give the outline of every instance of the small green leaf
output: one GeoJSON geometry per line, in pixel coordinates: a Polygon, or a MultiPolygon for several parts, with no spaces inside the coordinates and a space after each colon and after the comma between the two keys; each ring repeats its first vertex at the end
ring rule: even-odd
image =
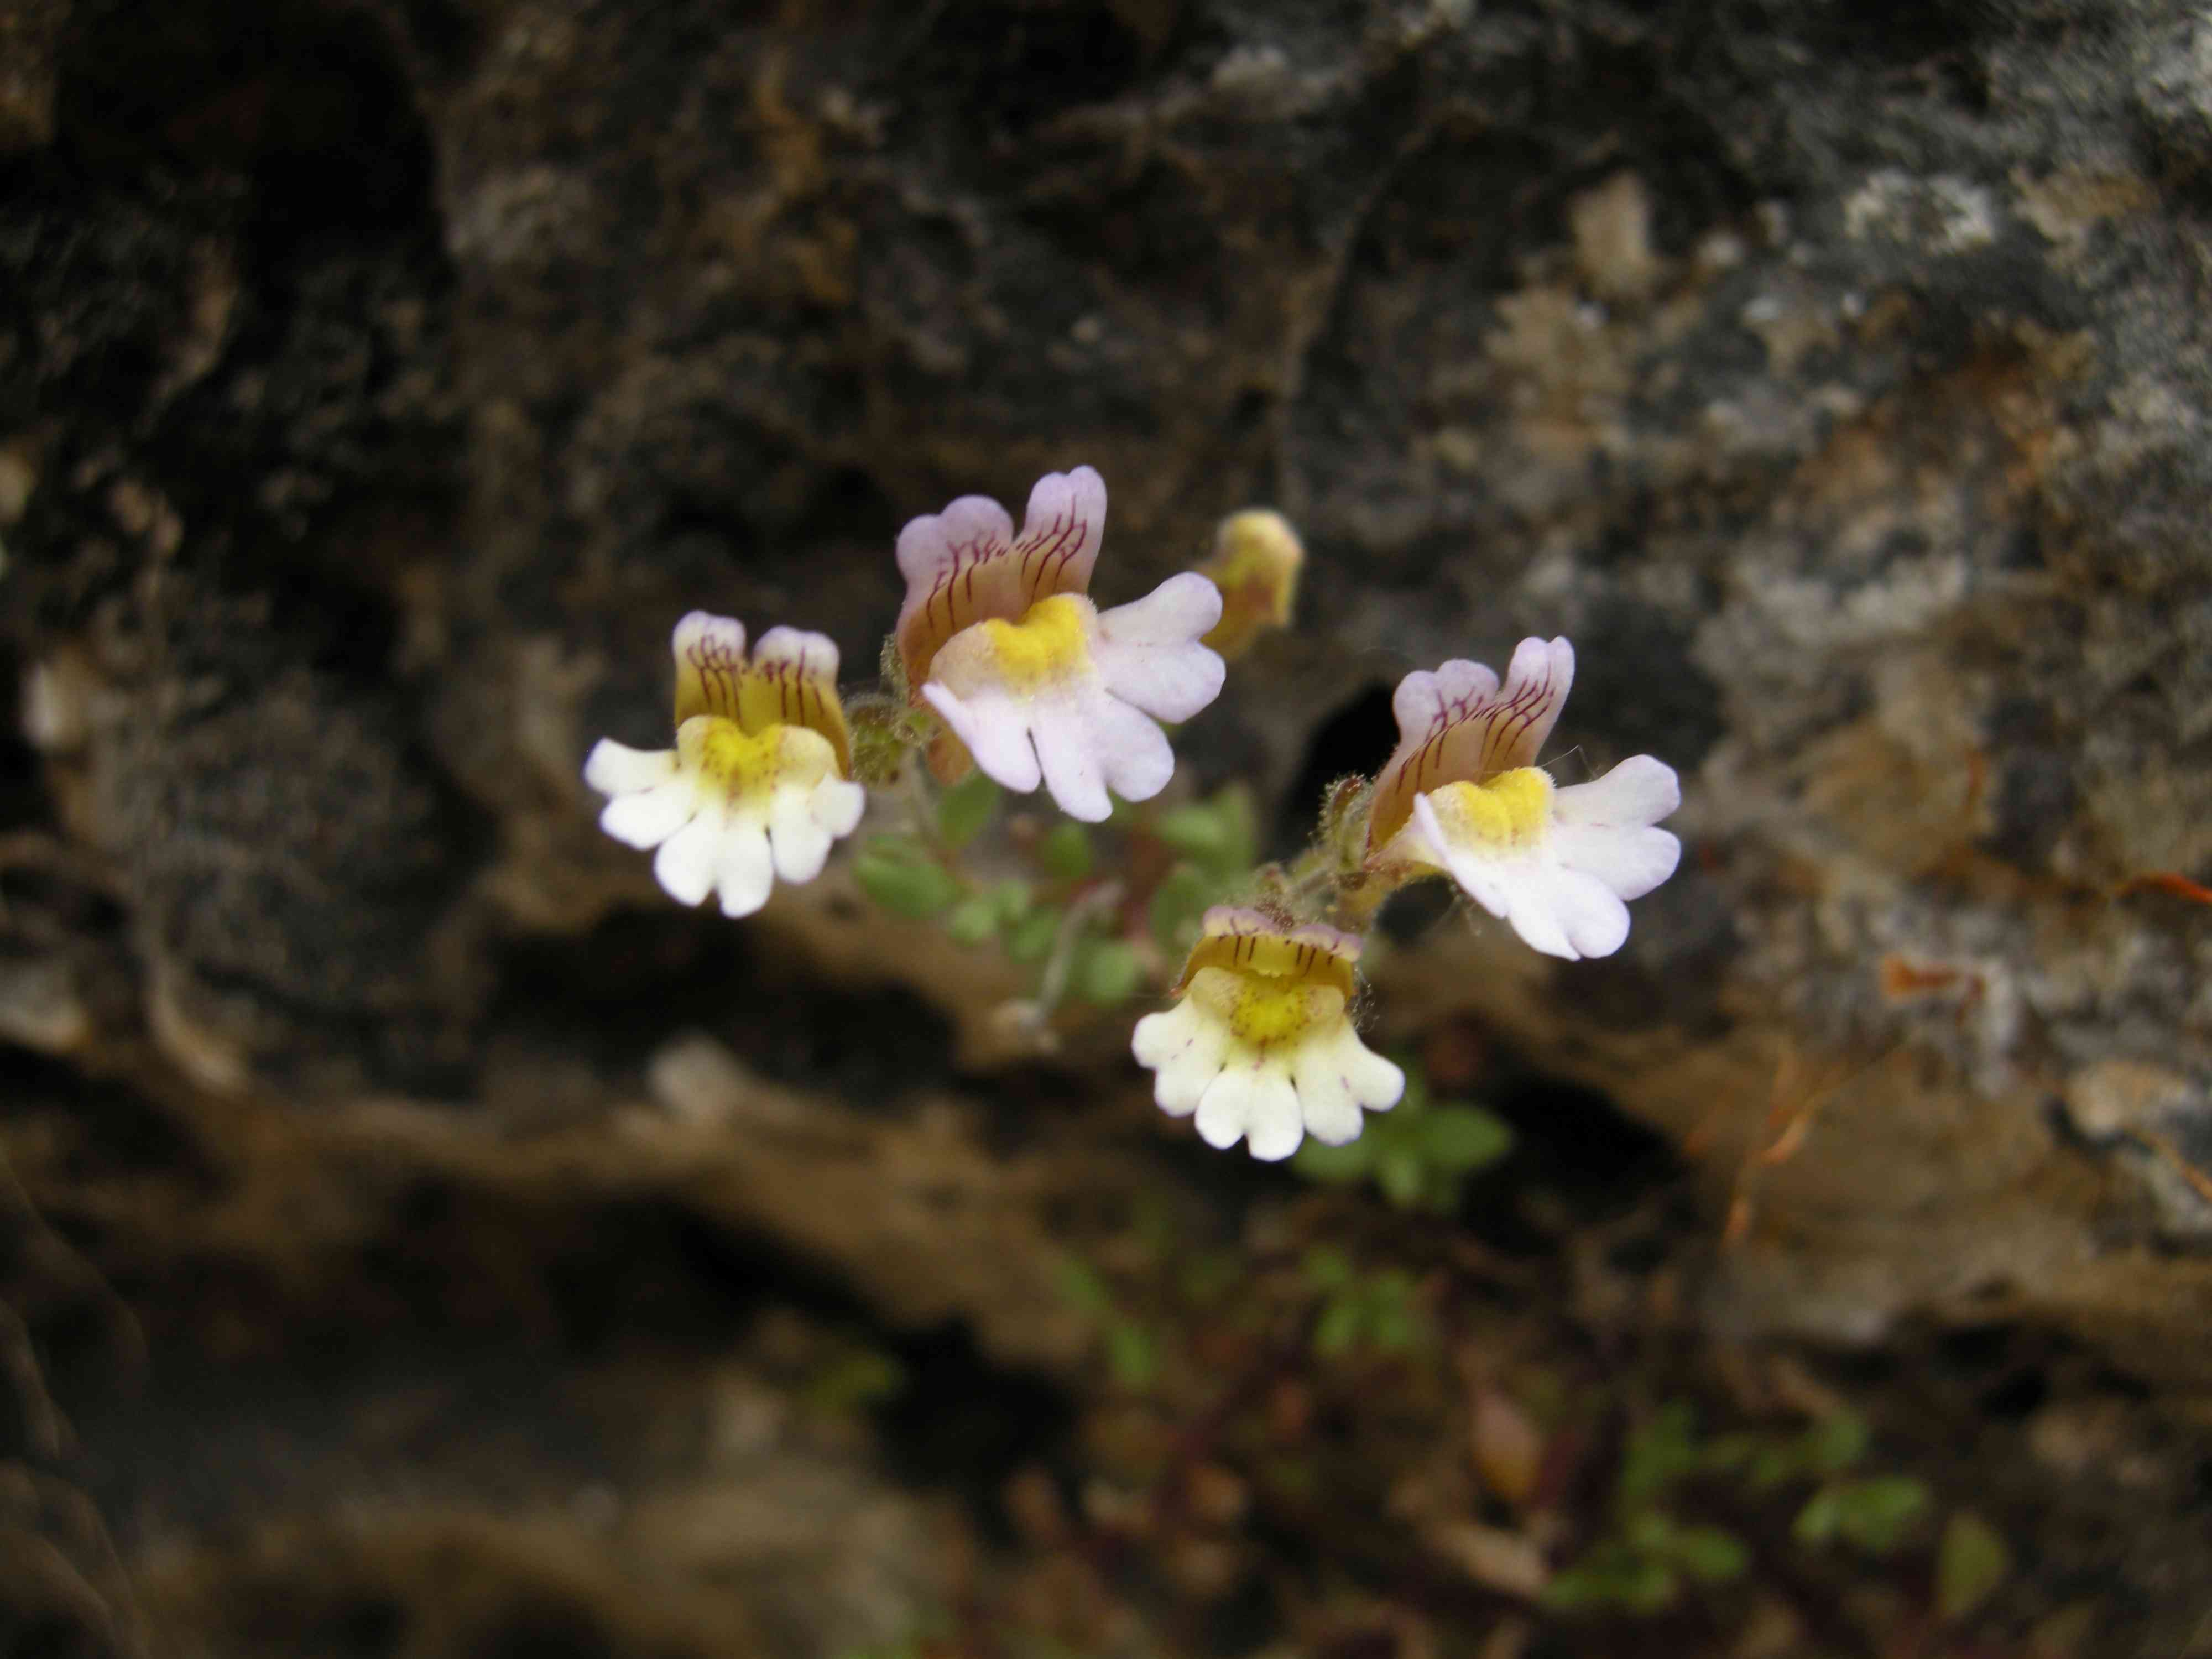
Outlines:
{"type": "Polygon", "coordinates": [[[1978,1515],[1968,1510],[1954,1513],[1947,1524],[1940,1544],[1936,1577],[1939,1610],[1946,1620],[1963,1619],[1980,1607],[2010,1573],[2012,1563],[2009,1549],[2002,1535],[1978,1515]]]}
{"type": "Polygon", "coordinates": [[[1760,1436],[1749,1431],[1737,1431],[1717,1437],[1706,1443],[1700,1452],[1701,1467],[1711,1471],[1727,1471],[1744,1468],[1758,1453],[1763,1443],[1760,1436]]]}
{"type": "Polygon", "coordinates": [[[1366,1135],[1341,1146],[1330,1146],[1309,1136],[1304,1139],[1291,1160],[1291,1167],[1306,1178],[1327,1184],[1339,1184],[1363,1178],[1369,1171],[1371,1160],[1373,1140],[1366,1135]]]}
{"type": "Polygon", "coordinates": [[[1388,1146],[1376,1156],[1375,1175],[1384,1194],[1394,1206],[1403,1210],[1420,1204],[1426,1183],[1425,1169],[1416,1154],[1401,1146],[1388,1146]]]}
{"type": "Polygon", "coordinates": [[[1060,1262],[1054,1277],[1061,1297],[1083,1312],[1101,1317],[1113,1313],[1115,1308],[1111,1292],[1100,1275],[1086,1263],[1069,1256],[1060,1262]]]}
{"type": "Polygon", "coordinates": [[[998,902],[990,895],[977,895],[957,903],[945,918],[945,926],[947,935],[956,943],[966,946],[976,945],[996,933],[1000,924],[1000,912],[998,902]]]}
{"type": "Polygon", "coordinates": [[[1885,1476],[1844,1484],[1833,1488],[1838,1504],[1838,1531],[1845,1540],[1869,1553],[1885,1553],[1899,1545],[1930,1499],[1925,1485],[1910,1477],[1885,1476]]]}
{"type": "Polygon", "coordinates": [[[1218,890],[1217,884],[1193,864],[1182,861],[1173,867],[1157,889],[1151,902],[1148,918],[1154,938],[1164,949],[1176,953],[1186,948],[1197,931],[1204,909],[1212,902],[1218,890]]]}
{"type": "Polygon", "coordinates": [[[1487,1164],[1504,1156],[1512,1146],[1513,1136],[1510,1127],[1492,1114],[1479,1108],[1464,1105],[1441,1105],[1424,1116],[1419,1126],[1429,1163],[1433,1168],[1453,1174],[1464,1174],[1487,1164]]]}
{"type": "Polygon", "coordinates": [[[1331,1246],[1317,1245],[1309,1250],[1303,1262],[1304,1273],[1309,1285],[1318,1291],[1334,1291],[1347,1285],[1354,1276],[1352,1264],[1341,1251],[1331,1246]]]}
{"type": "Polygon", "coordinates": [[[1669,1401],[1630,1437],[1625,1450],[1617,1496],[1622,1509],[1632,1511],[1656,1498],[1680,1478],[1697,1470],[1701,1458],[1695,1440],[1695,1414],[1687,1401],[1669,1401]]]}
{"type": "Polygon", "coordinates": [[[1670,1543],[1670,1558],[1692,1577],[1704,1583],[1726,1582],[1741,1577],[1749,1565],[1749,1552],[1741,1540],[1723,1528],[1709,1525],[1694,1525],[1680,1528],[1670,1543]]]}
{"type": "Polygon", "coordinates": [[[915,919],[927,919],[945,909],[959,896],[960,884],[948,871],[896,837],[872,838],[854,860],[855,878],[872,900],[894,914],[915,919]]]}
{"type": "Polygon", "coordinates": [[[1018,921],[1028,912],[1032,901],[1029,884],[1018,878],[1010,878],[996,884],[990,890],[990,896],[1001,925],[1009,925],[1018,921]]]}
{"type": "Polygon", "coordinates": [[[1826,1543],[1838,1534],[1841,1519],[1841,1505],[1835,1489],[1824,1487],[1814,1494],[1800,1510],[1792,1526],[1793,1535],[1801,1544],[1815,1545],[1826,1543]]]}
{"type": "Polygon", "coordinates": [[[1034,852],[1037,865],[1049,875],[1063,880],[1078,880],[1089,874],[1093,864],[1092,847],[1088,833],[1080,823],[1063,820],[1038,840],[1034,852]]]}
{"type": "Polygon", "coordinates": [[[1368,1322],[1372,1345],[1382,1353],[1403,1355],[1422,1346],[1426,1328],[1412,1302],[1395,1295],[1376,1297],[1368,1309],[1368,1322]]]}
{"type": "Polygon", "coordinates": [[[1004,948],[1008,957],[1018,963],[1030,963],[1042,959],[1053,949],[1063,914],[1057,907],[1043,906],[1031,910],[1012,925],[1006,933],[1004,948]]]}
{"type": "Polygon", "coordinates": [[[1213,802],[1189,804],[1162,813],[1152,827],[1158,837],[1180,854],[1214,867],[1231,846],[1234,830],[1213,802]]]}
{"type": "Polygon", "coordinates": [[[1346,1295],[1332,1301],[1323,1311],[1315,1330],[1313,1344],[1316,1353],[1324,1358],[1345,1354],[1358,1342],[1365,1323],[1365,1309],[1357,1298],[1346,1295]]]}
{"type": "Polygon", "coordinates": [[[1133,946],[1121,939],[1092,939],[1085,940],[1077,951],[1072,968],[1071,983],[1077,994],[1092,1004],[1109,1006],[1126,1000],[1138,991],[1143,981],[1142,962],[1133,946]]]}
{"type": "Polygon", "coordinates": [[[1850,1412],[1840,1412],[1815,1423],[1804,1431],[1799,1441],[1802,1468],[1821,1477],[1838,1474],[1856,1464],[1866,1451],[1870,1436],[1865,1420],[1850,1412]]]}
{"type": "Polygon", "coordinates": [[[1109,1325],[1107,1333],[1108,1359],[1115,1379],[1121,1385],[1133,1391],[1142,1390],[1151,1383],[1156,1372],[1155,1346],[1149,1333],[1135,1322],[1124,1319],[1109,1325]]]}
{"type": "Polygon", "coordinates": [[[939,837],[946,847],[957,850],[966,846],[988,823],[999,805],[1001,792],[999,786],[980,769],[945,790],[939,801],[937,820],[939,837]]]}

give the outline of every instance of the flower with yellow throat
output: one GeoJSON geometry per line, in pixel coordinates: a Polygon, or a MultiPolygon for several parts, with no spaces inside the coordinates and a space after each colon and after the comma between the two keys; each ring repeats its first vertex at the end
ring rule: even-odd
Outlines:
{"type": "Polygon", "coordinates": [[[1222,659],[1198,641],[1220,619],[1221,597],[1211,581],[1192,572],[1172,577],[1146,599],[1100,613],[1086,594],[1106,520],[1106,485],[1092,467],[1046,475],[1033,489],[1020,535],[995,500],[969,495],[907,524],[897,540],[897,562],[908,586],[894,638],[913,695],[930,704],[986,775],[1018,793],[1044,787],[1069,817],[1096,823],[1109,816],[1109,790],[1133,802],[1156,795],[1173,775],[1173,753],[1157,721],[1188,720],[1217,696],[1225,675],[1222,659]]]}
{"type": "Polygon", "coordinates": [[[1632,757],[1589,783],[1559,787],[1535,763],[1572,684],[1575,656],[1568,640],[1528,638],[1516,647],[1503,685],[1487,666],[1462,659],[1407,676],[1393,698],[1401,740],[1377,781],[1370,817],[1368,853],[1370,865],[1439,870],[1537,951],[1569,959],[1610,955],[1624,944],[1630,926],[1626,901],[1641,896],[1667,880],[1680,861],[1680,841],[1656,825],[1680,805],[1679,781],[1672,769],[1649,755],[1632,757]]]}
{"type": "Polygon", "coordinates": [[[820,873],[834,841],[853,831],[866,804],[862,787],[851,780],[851,743],[836,689],[839,653],[827,636],[787,628],[771,629],[746,654],[744,629],[737,620],[694,611],[674,630],[676,748],[648,752],[601,738],[586,761],[585,781],[610,799],[599,821],[607,835],[640,849],[658,848],[653,873],[671,896],[693,906],[717,890],[726,915],[748,915],[765,904],[776,878],[803,884],[820,873]]]}
{"type": "Polygon", "coordinates": [[[1170,1115],[1195,1115],[1197,1132],[1210,1146],[1225,1149],[1243,1138],[1255,1158],[1273,1161],[1290,1157],[1307,1133],[1326,1144],[1342,1145],[1359,1136],[1364,1110],[1386,1110],[1401,1097],[1405,1079],[1400,1068],[1365,1048],[1350,1018],[1360,939],[1318,924],[1297,925],[1261,910],[1222,906],[1206,912],[1201,937],[1184,967],[1176,1006],[1137,1022],[1132,1048],[1138,1062],[1156,1073],[1155,1100],[1170,1115]]]}

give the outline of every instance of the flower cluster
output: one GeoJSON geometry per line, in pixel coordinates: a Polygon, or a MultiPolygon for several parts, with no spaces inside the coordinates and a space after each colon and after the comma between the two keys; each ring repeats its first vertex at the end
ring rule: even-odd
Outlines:
{"type": "Polygon", "coordinates": [[[1404,1073],[1364,1046],[1354,1026],[1363,930],[1389,893],[1411,880],[1444,877],[1538,951],[1570,960],[1619,951],[1630,930],[1627,905],[1674,873],[1680,844],[1658,824],[1680,804],[1676,774],[1651,756],[1632,757],[1591,782],[1560,785],[1538,763],[1574,678],[1574,650],[1565,638],[1522,641],[1503,677],[1466,659],[1407,675],[1393,699],[1400,740],[1371,785],[1333,787],[1319,845],[1297,865],[1251,867],[1242,795],[1152,813],[1176,766],[1168,732],[1214,701],[1231,659],[1290,620],[1305,550],[1280,515],[1255,508],[1224,521],[1212,559],[1133,602],[1101,611],[1088,595],[1107,516],[1104,480],[1084,465],[1037,481],[1019,531],[998,501],[971,495],[905,525],[896,547],[907,591],[886,654],[894,691],[840,702],[836,647],[823,635],[776,627],[752,646],[737,620],[694,611],[676,628],[675,747],[650,752],[602,739],[586,763],[586,782],[609,798],[599,822],[613,838],[655,853],[653,873],[672,897],[745,916],[765,905],[775,881],[809,882],[863,817],[868,785],[928,791],[919,761],[945,789],[933,843],[878,836],[857,870],[863,885],[902,915],[945,914],[963,945],[1003,935],[1011,957],[1039,964],[1040,998],[1024,1005],[1035,1030],[1071,982],[1108,1001],[1181,957],[1167,1007],[1137,1022],[1132,1045],[1167,1114],[1191,1117],[1206,1142],[1280,1160],[1306,1139],[1341,1146],[1403,1094],[1404,1073]],[[988,814],[997,789],[1046,793],[1073,823],[1031,841],[1047,898],[1018,877],[971,880],[960,856],[988,814]],[[1149,841],[1169,854],[1133,859],[1125,877],[1096,871],[1080,826],[1111,818],[1133,846],[1149,841]]]}

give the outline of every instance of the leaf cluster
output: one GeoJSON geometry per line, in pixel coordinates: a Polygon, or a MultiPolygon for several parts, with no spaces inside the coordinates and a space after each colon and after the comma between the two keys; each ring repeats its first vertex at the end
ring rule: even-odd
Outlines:
{"type": "Polygon", "coordinates": [[[1308,1138],[1294,1156],[1291,1166],[1307,1178],[1327,1185],[1372,1180],[1394,1207],[1447,1214],[1457,1209],[1462,1184],[1473,1174],[1504,1156],[1513,1146],[1512,1131],[1501,1119],[1474,1103],[1449,1100],[1434,1103],[1418,1066],[1407,1060],[1405,1096],[1389,1112],[1368,1115],[1358,1139],[1336,1147],[1308,1138]]]}

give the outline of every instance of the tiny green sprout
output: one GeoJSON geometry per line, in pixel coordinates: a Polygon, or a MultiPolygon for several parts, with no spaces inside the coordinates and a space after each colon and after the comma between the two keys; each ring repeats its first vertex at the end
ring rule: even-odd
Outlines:
{"type": "Polygon", "coordinates": [[[1682,1479],[1698,1471],[1704,1459],[1696,1441],[1694,1409],[1687,1401],[1669,1401],[1630,1436],[1626,1446],[1616,1493],[1616,1507],[1626,1514],[1656,1499],[1682,1479]]]}
{"type": "Polygon", "coordinates": [[[1053,878],[1068,881],[1079,880],[1088,875],[1094,865],[1094,854],[1089,834],[1081,823],[1065,819],[1039,839],[1033,852],[1038,867],[1053,878]]]}
{"type": "Polygon", "coordinates": [[[1679,1576],[1668,1564],[1617,1540],[1598,1545],[1576,1562],[1554,1576],[1540,1595],[1543,1604],[1560,1612],[1589,1612],[1615,1609],[1638,1614],[1652,1614],[1664,1610],[1676,1601],[1680,1589],[1679,1576]]]}
{"type": "Polygon", "coordinates": [[[1769,1436],[1751,1437],[1753,1449],[1743,1465],[1746,1486],[1754,1493],[1769,1492],[1796,1479],[1829,1479],[1856,1465],[1863,1456],[1871,1437],[1863,1419],[1844,1411],[1821,1419],[1796,1435],[1783,1439],[1769,1436]]]}
{"type": "Polygon", "coordinates": [[[1451,1101],[1432,1103],[1418,1067],[1407,1060],[1406,1093],[1394,1110],[1369,1118],[1358,1139],[1333,1146],[1309,1138],[1294,1156],[1291,1166],[1310,1180],[1331,1185],[1372,1179],[1395,1208],[1447,1213],[1457,1207],[1462,1182],[1476,1171],[1505,1155],[1512,1147],[1512,1130],[1493,1115],[1471,1103],[1451,1101]]]}
{"type": "Polygon", "coordinates": [[[854,860],[855,879],[873,901],[895,914],[914,919],[927,919],[942,913],[960,896],[960,881],[933,859],[928,848],[910,836],[871,836],[854,860]]]}
{"type": "Polygon", "coordinates": [[[1964,1619],[1983,1605],[2012,1571],[2011,1553],[2002,1536],[1978,1515],[1970,1510],[1959,1510],[1948,1521],[1939,1548],[1936,1572],[1937,1608],[1946,1620],[1964,1619]]]}

